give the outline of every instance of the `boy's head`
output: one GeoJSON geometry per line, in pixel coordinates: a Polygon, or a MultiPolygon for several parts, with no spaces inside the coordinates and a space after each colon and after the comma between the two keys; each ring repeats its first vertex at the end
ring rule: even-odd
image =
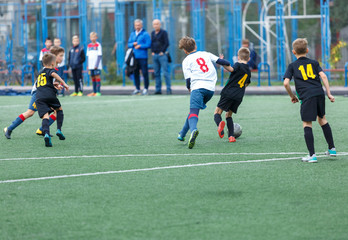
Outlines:
{"type": "Polygon", "coordinates": [[[47,49],[51,49],[50,48],[52,45],[52,41],[50,37],[47,37],[45,40],[45,45],[47,49]]]}
{"type": "Polygon", "coordinates": [[[54,68],[56,64],[56,56],[51,53],[45,53],[47,54],[43,55],[42,62],[44,67],[49,68],[54,68]]]}
{"type": "Polygon", "coordinates": [[[293,49],[293,53],[296,55],[303,55],[308,53],[308,43],[306,38],[299,38],[295,40],[292,44],[293,49]]]}
{"type": "Polygon", "coordinates": [[[55,36],[53,43],[54,46],[56,46],[60,47],[61,46],[61,42],[60,38],[56,37],[55,36]]]}
{"type": "Polygon", "coordinates": [[[90,34],[90,38],[91,42],[95,43],[98,37],[96,32],[91,32],[90,34]]]}
{"type": "Polygon", "coordinates": [[[196,50],[197,48],[195,40],[193,38],[186,36],[181,39],[180,38],[179,45],[179,49],[183,49],[186,54],[188,54],[196,50]]]}
{"type": "Polygon", "coordinates": [[[51,53],[56,56],[56,63],[58,63],[58,64],[62,62],[64,57],[64,52],[65,52],[63,48],[58,46],[54,46],[50,49],[50,53],[51,53]]]}
{"type": "Polygon", "coordinates": [[[238,52],[238,58],[243,61],[249,61],[250,57],[250,50],[246,47],[241,47],[238,52]]]}
{"type": "Polygon", "coordinates": [[[75,46],[79,45],[80,42],[79,37],[78,35],[74,35],[72,38],[72,42],[73,46],[75,46]]]}

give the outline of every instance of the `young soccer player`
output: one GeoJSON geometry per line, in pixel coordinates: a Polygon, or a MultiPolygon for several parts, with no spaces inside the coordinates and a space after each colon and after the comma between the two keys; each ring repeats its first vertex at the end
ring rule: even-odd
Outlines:
{"type": "Polygon", "coordinates": [[[228,131],[228,136],[229,142],[235,142],[236,140],[234,136],[234,126],[232,117],[232,113],[237,113],[238,108],[242,101],[245,93],[245,89],[250,83],[250,78],[251,74],[248,62],[250,58],[250,52],[248,48],[243,47],[238,50],[238,61],[231,67],[227,67],[226,69],[231,72],[229,80],[221,92],[221,96],[214,113],[214,120],[218,128],[218,133],[221,139],[224,137],[224,131],[225,123],[220,116],[224,110],[226,113],[226,119],[228,131]]]}
{"type": "Polygon", "coordinates": [[[100,89],[101,84],[100,77],[101,72],[102,68],[102,48],[101,44],[97,41],[97,33],[93,32],[90,33],[90,38],[91,42],[88,46],[87,51],[88,65],[89,73],[91,77],[93,85],[93,93],[88,94],[87,96],[101,96],[100,89]]]}
{"type": "Polygon", "coordinates": [[[80,43],[79,38],[76,34],[74,37],[73,35],[72,41],[73,47],[70,49],[69,54],[68,63],[72,70],[72,72],[75,88],[75,92],[70,95],[71,96],[83,96],[83,81],[82,76],[83,64],[85,60],[85,53],[83,47],[79,45],[80,43]]]}
{"type": "Polygon", "coordinates": [[[187,132],[190,128],[191,133],[188,146],[191,150],[194,147],[196,139],[199,133],[197,129],[198,117],[200,109],[206,109],[206,104],[213,96],[217,79],[217,75],[216,70],[212,62],[225,66],[229,66],[231,64],[226,60],[222,59],[208,52],[202,51],[197,51],[197,47],[194,39],[189,37],[184,37],[179,42],[179,49],[182,49],[188,55],[183,61],[182,65],[184,76],[186,80],[187,87],[190,92],[190,111],[183,127],[178,136],[178,140],[184,141],[187,132]]]}
{"type": "Polygon", "coordinates": [[[47,37],[45,40],[45,48],[44,48],[40,51],[39,60],[41,63],[42,61],[42,59],[43,55],[49,52],[52,45],[52,41],[50,37],[47,37]]]}
{"type": "Polygon", "coordinates": [[[42,60],[44,67],[40,72],[36,83],[37,87],[37,95],[36,104],[38,111],[39,117],[42,118],[42,127],[44,136],[45,146],[48,147],[52,147],[52,145],[49,128],[49,115],[54,109],[57,113],[57,130],[56,134],[60,140],[65,140],[65,137],[62,132],[61,129],[63,122],[64,114],[60,103],[57,97],[57,90],[53,84],[54,80],[58,81],[67,91],[69,89],[68,85],[61,78],[57,73],[55,69],[56,63],[56,56],[50,53],[48,53],[43,56],[43,60],[42,60]]]}
{"type": "Polygon", "coordinates": [[[335,101],[335,97],[331,94],[327,77],[317,61],[307,58],[306,56],[308,52],[308,41],[304,38],[297,38],[292,45],[293,48],[292,52],[296,57],[298,59],[289,65],[284,76],[284,85],[293,103],[295,103],[302,99],[301,108],[301,118],[303,122],[304,134],[305,141],[310,155],[301,159],[305,162],[316,163],[317,159],[314,149],[314,139],[312,129],[312,121],[316,121],[317,118],[323,132],[328,145],[328,151],[324,154],[331,156],[336,156],[336,151],[332,134],[331,128],[325,117],[325,96],[320,79],[321,78],[326,90],[326,94],[331,102],[335,101]],[[294,77],[296,91],[299,96],[299,100],[297,97],[292,91],[290,87],[290,80],[294,77]]]}
{"type": "MultiPolygon", "coordinates": [[[[62,61],[59,63],[57,63],[57,68],[58,68],[57,72],[60,77],[64,80],[65,80],[64,78],[65,62],[65,52],[64,50],[62,61]]],[[[53,46],[56,47],[61,47],[61,42],[60,38],[56,37],[55,37],[53,42],[53,46]]],[[[61,95],[64,96],[64,87],[61,92],[61,95]]],[[[52,53],[57,56],[56,54],[51,51],[51,53],[52,53]]]]}

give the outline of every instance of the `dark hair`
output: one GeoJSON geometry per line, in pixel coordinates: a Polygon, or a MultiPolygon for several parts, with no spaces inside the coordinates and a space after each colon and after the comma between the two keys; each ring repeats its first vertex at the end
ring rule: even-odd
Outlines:
{"type": "Polygon", "coordinates": [[[192,52],[196,47],[196,43],[194,39],[190,37],[186,36],[182,38],[179,42],[179,49],[183,49],[187,51],[188,52],[192,52]]]}
{"type": "Polygon", "coordinates": [[[244,61],[248,61],[250,57],[250,50],[247,48],[245,47],[243,47],[239,49],[238,54],[239,58],[244,61]]]}
{"type": "Polygon", "coordinates": [[[47,41],[51,41],[53,40],[49,37],[48,36],[45,40],[45,42],[47,41]]]}
{"type": "Polygon", "coordinates": [[[45,53],[47,54],[44,54],[42,58],[42,62],[44,66],[49,66],[53,61],[55,64],[56,56],[54,54],[50,53],[45,53]]]}
{"type": "Polygon", "coordinates": [[[65,51],[62,47],[54,46],[53,45],[50,49],[50,52],[56,56],[61,53],[64,53],[65,51]]]}
{"type": "Polygon", "coordinates": [[[306,38],[297,38],[292,44],[293,49],[296,53],[297,54],[305,54],[307,53],[308,43],[306,38]]]}

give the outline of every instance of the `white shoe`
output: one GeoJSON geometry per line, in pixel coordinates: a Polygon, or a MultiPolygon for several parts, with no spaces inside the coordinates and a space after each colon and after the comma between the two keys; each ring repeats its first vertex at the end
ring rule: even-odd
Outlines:
{"type": "Polygon", "coordinates": [[[307,156],[302,158],[302,162],[317,163],[318,162],[317,159],[316,155],[314,154],[311,156],[307,156]]]}
{"type": "Polygon", "coordinates": [[[140,90],[135,89],[132,94],[133,95],[139,95],[140,94],[140,90]]]}
{"type": "Polygon", "coordinates": [[[147,89],[143,89],[142,94],[143,95],[148,95],[148,90],[147,89]]]}

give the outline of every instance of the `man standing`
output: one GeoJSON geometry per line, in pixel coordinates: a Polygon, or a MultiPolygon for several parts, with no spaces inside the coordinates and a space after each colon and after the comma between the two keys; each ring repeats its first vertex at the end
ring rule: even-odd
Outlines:
{"type": "Polygon", "coordinates": [[[143,28],[143,21],[137,18],[134,22],[135,31],[131,33],[128,42],[128,48],[133,48],[133,51],[136,62],[135,65],[134,77],[134,81],[136,89],[134,90],[133,95],[140,95],[140,74],[139,70],[141,70],[144,78],[144,88],[142,92],[143,96],[148,94],[149,81],[148,72],[148,54],[147,49],[151,47],[151,39],[149,34],[143,28]]]}
{"type": "Polygon", "coordinates": [[[166,31],[161,29],[161,23],[159,19],[155,19],[153,22],[153,26],[154,30],[151,34],[151,48],[153,59],[154,71],[156,83],[156,89],[155,94],[162,94],[161,89],[162,85],[161,76],[161,69],[162,67],[167,88],[167,94],[172,94],[171,88],[171,84],[169,71],[168,66],[168,57],[165,53],[169,45],[168,35],[166,31]]]}

